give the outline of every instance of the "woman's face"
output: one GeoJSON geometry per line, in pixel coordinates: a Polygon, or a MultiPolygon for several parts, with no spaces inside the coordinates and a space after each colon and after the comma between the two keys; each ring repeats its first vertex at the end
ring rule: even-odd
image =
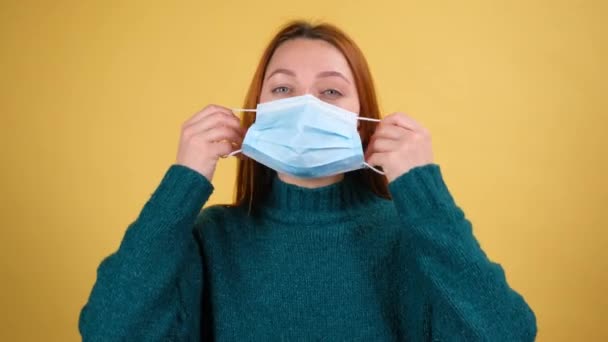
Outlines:
{"type": "Polygon", "coordinates": [[[311,94],[323,101],[338,106],[355,113],[359,113],[359,101],[356,88],[351,70],[343,54],[332,45],[322,40],[318,40],[298,38],[285,42],[276,49],[267,67],[260,96],[261,103],[299,95],[311,94]]]}

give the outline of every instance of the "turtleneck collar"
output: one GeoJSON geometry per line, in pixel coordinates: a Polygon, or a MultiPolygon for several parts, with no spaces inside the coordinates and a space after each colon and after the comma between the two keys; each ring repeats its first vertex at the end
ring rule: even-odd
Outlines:
{"type": "Polygon", "coordinates": [[[278,221],[302,224],[314,224],[347,219],[364,213],[369,206],[376,202],[378,198],[370,190],[366,189],[350,175],[346,174],[342,180],[333,184],[317,188],[306,188],[286,183],[275,175],[271,184],[268,195],[260,207],[263,213],[269,215],[278,221]]]}

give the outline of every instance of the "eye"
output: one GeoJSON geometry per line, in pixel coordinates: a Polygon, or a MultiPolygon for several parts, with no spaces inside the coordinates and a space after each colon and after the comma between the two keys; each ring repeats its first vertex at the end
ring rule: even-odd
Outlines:
{"type": "Polygon", "coordinates": [[[322,95],[332,98],[342,97],[340,96],[344,95],[339,91],[335,89],[328,89],[324,91],[323,90],[322,95]]]}
{"type": "Polygon", "coordinates": [[[291,90],[288,87],[284,86],[280,86],[273,89],[272,88],[272,93],[277,94],[285,94],[289,92],[291,90]]]}

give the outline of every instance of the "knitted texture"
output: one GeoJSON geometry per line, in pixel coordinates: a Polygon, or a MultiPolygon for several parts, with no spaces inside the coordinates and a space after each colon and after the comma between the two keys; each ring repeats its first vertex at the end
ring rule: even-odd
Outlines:
{"type": "Polygon", "coordinates": [[[451,197],[436,164],[412,169],[389,184],[393,200],[381,199],[362,187],[347,175],[342,182],[315,189],[307,189],[285,183],[275,178],[265,200],[253,214],[240,207],[213,206],[200,211],[213,191],[213,186],[199,173],[181,165],[172,165],[136,220],[129,226],[119,249],[101,263],[92,292],[80,315],[79,328],[84,341],[298,341],[533,341],[536,335],[536,318],[522,297],[508,285],[502,268],[489,260],[474,237],[470,223],[451,197]]]}

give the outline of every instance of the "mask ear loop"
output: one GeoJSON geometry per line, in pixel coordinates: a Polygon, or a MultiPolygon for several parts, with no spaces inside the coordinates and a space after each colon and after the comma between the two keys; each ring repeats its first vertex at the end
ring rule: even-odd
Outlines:
{"type": "Polygon", "coordinates": [[[380,122],[381,120],[379,119],[363,117],[359,117],[356,119],[364,121],[376,122],[380,122]]]}
{"type": "MultiPolygon", "coordinates": [[[[257,112],[257,110],[255,109],[246,109],[238,108],[234,108],[230,110],[235,114],[245,112],[257,112]]],[[[226,158],[234,156],[242,152],[242,149],[238,149],[226,155],[220,157],[225,158],[226,158]]]]}
{"type": "MultiPolygon", "coordinates": [[[[363,166],[364,165],[375,172],[381,175],[385,175],[385,172],[384,172],[377,168],[371,165],[366,162],[363,162],[363,166]]],[[[378,119],[363,117],[358,117],[358,120],[373,122],[379,122],[382,120],[378,119]]]]}
{"type": "Polygon", "coordinates": [[[231,109],[236,115],[236,113],[245,112],[257,112],[257,110],[255,109],[242,109],[234,108],[236,109],[231,109]]]}
{"type": "Polygon", "coordinates": [[[366,162],[363,162],[363,166],[364,165],[373,171],[381,175],[385,175],[385,172],[382,171],[375,167],[371,165],[366,162]]]}
{"type": "Polygon", "coordinates": [[[234,156],[242,152],[242,149],[237,149],[239,150],[236,150],[224,156],[220,156],[223,158],[226,158],[234,156]]]}

